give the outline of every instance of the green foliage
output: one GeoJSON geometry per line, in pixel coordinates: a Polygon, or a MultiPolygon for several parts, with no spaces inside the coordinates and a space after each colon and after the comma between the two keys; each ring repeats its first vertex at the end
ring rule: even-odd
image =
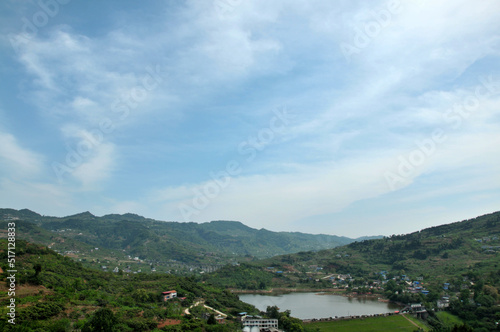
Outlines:
{"type": "Polygon", "coordinates": [[[97,331],[108,332],[114,330],[114,326],[117,324],[117,320],[114,314],[109,308],[103,308],[96,311],[89,321],[83,326],[82,332],[92,332],[97,331]]]}
{"type": "Polygon", "coordinates": [[[279,308],[276,306],[268,306],[266,309],[266,315],[268,318],[277,319],[280,317],[279,308]]]}
{"type": "Polygon", "coordinates": [[[259,289],[265,289],[267,285],[272,285],[273,274],[256,268],[252,265],[244,263],[238,266],[233,266],[229,265],[222,268],[213,273],[204,276],[203,279],[213,285],[219,287],[229,287],[233,288],[254,290],[259,289]]]}
{"type": "MultiPolygon", "coordinates": [[[[7,214],[20,219],[16,220],[17,238],[52,246],[61,251],[71,251],[78,257],[93,260],[113,257],[118,260],[123,260],[123,251],[133,257],[137,256],[155,263],[155,267],[161,267],[163,263],[173,259],[182,263],[220,266],[231,261],[236,257],[255,257],[260,258],[306,250],[316,250],[330,248],[350,243],[354,240],[344,237],[285,232],[272,232],[264,229],[256,230],[234,221],[214,221],[202,224],[157,221],[132,214],[112,215],[97,217],[87,212],[62,218],[45,217],[31,211],[7,209],[0,209],[0,217],[7,214]]],[[[0,221],[0,228],[4,228],[5,221],[0,221]]]]}
{"type": "MultiPolygon", "coordinates": [[[[198,282],[193,277],[184,277],[166,274],[151,274],[121,275],[89,269],[76,262],[37,245],[18,240],[16,244],[17,254],[16,267],[20,276],[26,280],[24,284],[18,285],[16,299],[18,306],[18,319],[15,330],[63,331],[72,329],[86,331],[147,331],[154,330],[160,321],[166,318],[188,320],[187,326],[191,326],[196,329],[195,324],[187,317],[181,316],[185,308],[191,304],[195,298],[202,298],[213,307],[224,312],[237,311],[258,312],[253,306],[239,301],[237,296],[225,290],[198,282]],[[161,291],[175,289],[180,297],[187,297],[185,301],[178,299],[162,302],[161,291]],[[40,284],[31,283],[29,278],[38,272],[40,284]]],[[[6,323],[7,304],[9,300],[5,292],[0,295],[0,331],[14,328],[6,323]]],[[[230,322],[221,330],[216,326],[209,331],[234,331],[234,324],[230,322]]],[[[6,240],[0,240],[0,247],[6,247],[6,240]]],[[[201,328],[208,331],[206,323],[202,323],[201,328]]],[[[5,255],[5,251],[0,251],[0,256],[5,255]]],[[[5,281],[5,274],[0,275],[5,281]]]]}
{"type": "Polygon", "coordinates": [[[44,320],[52,317],[60,313],[63,307],[62,305],[55,303],[49,303],[43,302],[45,303],[37,303],[25,309],[20,313],[20,317],[24,320],[44,320]]]}
{"type": "Polygon", "coordinates": [[[210,314],[210,315],[207,321],[207,324],[212,325],[218,324],[217,323],[217,322],[215,318],[214,314],[210,314]]]}
{"type": "Polygon", "coordinates": [[[151,319],[145,318],[137,317],[127,321],[126,324],[134,331],[140,332],[143,331],[148,331],[153,329],[157,326],[157,322],[151,319]]]}

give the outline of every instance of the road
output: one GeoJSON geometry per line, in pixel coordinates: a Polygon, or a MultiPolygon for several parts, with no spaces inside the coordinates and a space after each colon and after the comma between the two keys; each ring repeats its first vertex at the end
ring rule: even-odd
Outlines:
{"type": "Polygon", "coordinates": [[[203,304],[204,307],[210,310],[215,312],[225,318],[227,317],[227,315],[218,310],[215,309],[211,307],[206,305],[203,301],[199,301],[195,303],[188,308],[186,308],[184,312],[185,312],[186,315],[190,315],[189,309],[190,309],[201,304],[203,304]]]}

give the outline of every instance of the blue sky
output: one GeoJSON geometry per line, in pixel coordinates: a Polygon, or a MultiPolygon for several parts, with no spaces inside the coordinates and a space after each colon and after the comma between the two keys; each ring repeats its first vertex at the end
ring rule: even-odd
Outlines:
{"type": "Polygon", "coordinates": [[[64,216],[88,210],[97,215],[130,212],[161,220],[190,221],[237,220],[255,228],[352,236],[400,234],[500,210],[500,3],[496,1],[254,1],[232,0],[198,1],[98,1],[58,0],[22,1],[7,0],[0,3],[0,203],[3,207],[28,208],[46,215],[64,216]]]}

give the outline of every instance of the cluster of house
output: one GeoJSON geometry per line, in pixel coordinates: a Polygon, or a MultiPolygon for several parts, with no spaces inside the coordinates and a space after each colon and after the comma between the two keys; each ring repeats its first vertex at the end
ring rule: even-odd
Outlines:
{"type": "Polygon", "coordinates": [[[498,236],[494,236],[490,237],[484,237],[480,239],[473,239],[476,241],[480,243],[492,241],[498,240],[499,239],[498,236]]]}
{"type": "Polygon", "coordinates": [[[10,221],[19,220],[19,217],[12,216],[11,214],[4,214],[3,219],[5,221],[10,221]]]}
{"type": "Polygon", "coordinates": [[[279,270],[277,270],[273,267],[267,267],[267,270],[278,274],[283,274],[283,271],[279,270]]]}
{"type": "MultiPolygon", "coordinates": [[[[500,251],[500,246],[499,246],[484,245],[480,247],[487,253],[496,253],[499,249],[500,251]]],[[[484,243],[492,241],[496,241],[500,238],[497,236],[487,236],[489,237],[485,237],[478,239],[474,239],[475,241],[480,243],[484,243]]]]}
{"type": "Polygon", "coordinates": [[[329,278],[332,283],[332,285],[337,286],[343,285],[353,281],[354,280],[350,274],[338,274],[337,276],[333,275],[329,276],[329,278]]]}
{"type": "Polygon", "coordinates": [[[409,281],[405,281],[405,282],[407,285],[407,290],[411,293],[415,294],[416,293],[421,293],[425,295],[427,295],[429,292],[430,291],[426,290],[422,283],[419,281],[412,281],[414,282],[409,281]]]}

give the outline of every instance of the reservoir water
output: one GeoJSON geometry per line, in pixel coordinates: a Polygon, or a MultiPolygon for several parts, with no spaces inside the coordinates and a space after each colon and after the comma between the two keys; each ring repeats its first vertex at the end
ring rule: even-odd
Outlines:
{"type": "Polygon", "coordinates": [[[322,293],[306,293],[298,292],[279,295],[243,294],[239,294],[240,300],[253,305],[262,311],[266,310],[267,306],[276,306],[280,308],[280,311],[291,310],[291,316],[302,319],[325,318],[334,317],[367,315],[389,313],[400,309],[397,305],[385,302],[381,302],[376,299],[357,297],[354,298],[322,293]]]}

